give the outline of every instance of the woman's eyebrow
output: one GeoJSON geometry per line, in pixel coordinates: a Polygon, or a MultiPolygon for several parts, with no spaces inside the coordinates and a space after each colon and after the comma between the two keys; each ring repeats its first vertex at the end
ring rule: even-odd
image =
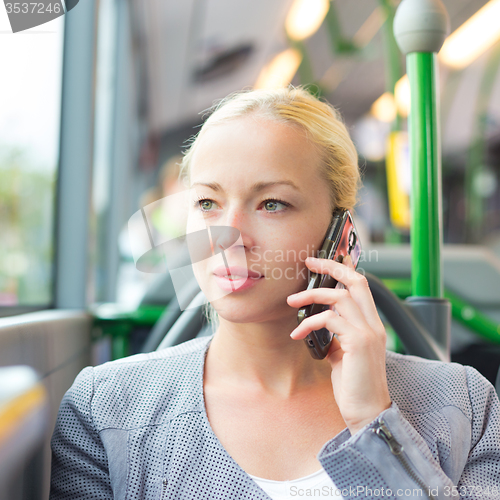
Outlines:
{"type": "MultiPolygon", "coordinates": [[[[299,188],[292,180],[282,180],[280,181],[260,182],[253,184],[250,188],[252,192],[258,192],[263,190],[267,188],[279,185],[288,185],[300,192],[299,188]]],[[[212,183],[196,182],[191,185],[193,186],[200,185],[208,187],[215,191],[224,191],[221,185],[217,183],[212,183]]]]}

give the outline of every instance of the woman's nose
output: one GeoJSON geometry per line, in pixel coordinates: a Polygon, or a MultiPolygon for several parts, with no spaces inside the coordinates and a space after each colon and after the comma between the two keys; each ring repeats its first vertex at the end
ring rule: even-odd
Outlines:
{"type": "Polygon", "coordinates": [[[240,237],[240,232],[237,228],[229,226],[210,226],[209,229],[212,243],[213,253],[215,254],[220,253],[227,249],[231,247],[237,242],[240,237]]]}
{"type": "Polygon", "coordinates": [[[241,208],[234,207],[234,208],[227,210],[222,218],[217,221],[217,226],[211,226],[211,232],[212,240],[216,253],[227,249],[234,245],[243,234],[246,233],[246,218],[241,208]]]}
{"type": "Polygon", "coordinates": [[[240,231],[243,231],[247,218],[244,212],[244,207],[234,206],[232,207],[228,207],[224,212],[223,217],[217,220],[218,225],[223,225],[237,229],[240,231]]]}

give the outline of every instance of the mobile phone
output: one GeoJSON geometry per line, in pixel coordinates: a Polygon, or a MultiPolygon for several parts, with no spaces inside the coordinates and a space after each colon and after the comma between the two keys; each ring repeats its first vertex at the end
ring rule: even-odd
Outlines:
{"type": "MultiPolygon", "coordinates": [[[[361,249],[360,241],[350,211],[344,209],[339,209],[334,212],[321,249],[318,254],[318,258],[331,259],[341,262],[349,254],[355,269],[360,259],[361,249]]],[[[304,341],[312,357],[319,360],[324,359],[328,352],[334,335],[325,328],[309,333],[304,341]]],[[[341,289],[346,287],[328,274],[312,273],[307,289],[313,289],[324,287],[341,289]]],[[[319,304],[310,304],[299,309],[297,318],[299,324],[306,318],[328,309],[329,305],[319,304]]]]}

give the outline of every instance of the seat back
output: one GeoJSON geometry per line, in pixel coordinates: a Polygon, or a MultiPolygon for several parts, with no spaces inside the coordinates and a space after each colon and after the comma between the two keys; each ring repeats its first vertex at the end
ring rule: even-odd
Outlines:
{"type": "Polygon", "coordinates": [[[200,332],[207,323],[201,307],[206,302],[206,298],[203,292],[200,291],[191,302],[186,310],[182,312],[182,313],[174,324],[168,331],[156,350],[160,350],[165,348],[174,346],[189,340],[193,339],[198,336],[200,332]]]}

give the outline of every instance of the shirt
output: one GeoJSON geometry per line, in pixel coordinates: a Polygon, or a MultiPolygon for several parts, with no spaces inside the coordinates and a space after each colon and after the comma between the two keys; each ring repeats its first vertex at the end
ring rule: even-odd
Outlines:
{"type": "MultiPolygon", "coordinates": [[[[111,500],[222,499],[230,500],[249,499],[269,500],[269,496],[233,459],[219,442],[208,421],[203,397],[203,372],[205,356],[213,336],[194,339],[160,351],[132,356],[82,370],[62,400],[52,440],[51,500],[107,499],[111,500]]],[[[345,429],[324,444],[317,457],[322,467],[345,498],[365,496],[450,499],[458,496],[469,499],[496,500],[500,499],[500,405],[494,387],[473,368],[386,352],[387,379],[392,405],[353,436],[345,429]]]]}
{"type": "Polygon", "coordinates": [[[340,492],[333,483],[331,479],[323,468],[307,476],[293,480],[285,481],[278,481],[261,478],[248,474],[267,494],[273,500],[292,500],[302,497],[320,497],[325,499],[332,498],[339,500],[343,498],[340,492]]]}

